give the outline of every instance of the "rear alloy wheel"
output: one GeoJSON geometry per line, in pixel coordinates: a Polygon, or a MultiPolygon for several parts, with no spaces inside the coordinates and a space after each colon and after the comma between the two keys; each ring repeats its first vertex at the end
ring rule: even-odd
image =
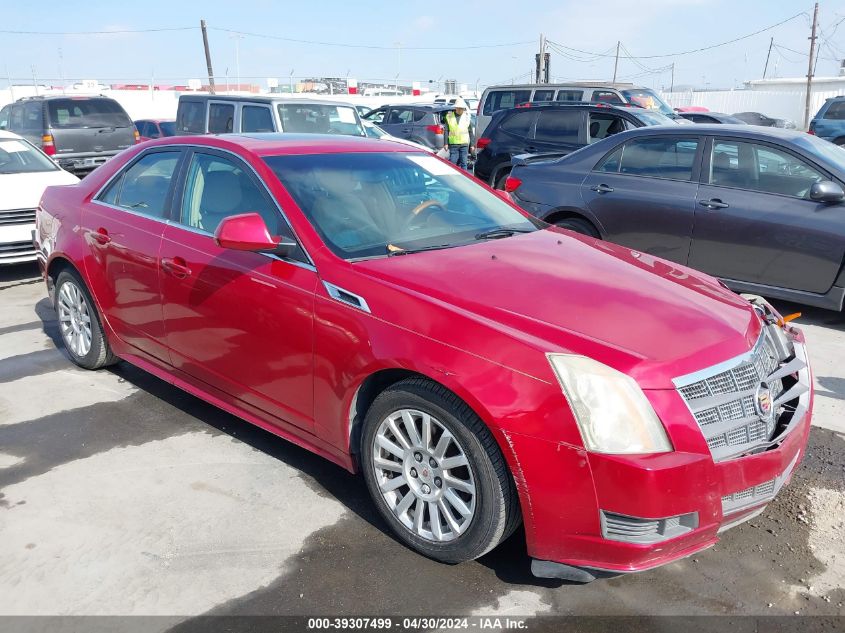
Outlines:
{"type": "Polygon", "coordinates": [[[84,284],[77,274],[67,270],[60,273],[57,279],[55,289],[55,307],[58,317],[60,332],[69,356],[74,363],[86,369],[97,369],[116,362],[117,358],[112,354],[106,340],[92,300],[84,284]]]}
{"type": "Polygon", "coordinates": [[[555,222],[556,226],[581,234],[596,238],[600,237],[599,233],[591,223],[585,220],[578,218],[567,218],[555,222]]]}
{"type": "Polygon", "coordinates": [[[409,379],[390,387],[377,397],[366,416],[362,442],[362,466],[369,490],[379,511],[399,538],[410,547],[427,556],[444,562],[455,563],[479,557],[494,547],[517,527],[520,517],[515,490],[498,447],[486,426],[457,396],[442,387],[424,379],[409,379]]]}

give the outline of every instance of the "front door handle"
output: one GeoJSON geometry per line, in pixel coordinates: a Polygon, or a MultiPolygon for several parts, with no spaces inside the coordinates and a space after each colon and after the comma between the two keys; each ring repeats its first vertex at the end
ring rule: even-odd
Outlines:
{"type": "Polygon", "coordinates": [[[108,230],[103,227],[99,227],[96,231],[91,231],[89,234],[92,240],[101,245],[105,245],[111,242],[111,237],[109,234],[108,230]]]}
{"type": "Polygon", "coordinates": [[[191,275],[191,271],[184,259],[178,256],[173,258],[162,258],[161,265],[164,270],[176,278],[182,279],[191,275]]]}
{"type": "Polygon", "coordinates": [[[591,190],[598,193],[609,193],[614,191],[613,188],[605,184],[600,184],[592,187],[591,186],[591,190]]]}
{"type": "Polygon", "coordinates": [[[729,204],[724,202],[717,198],[715,198],[708,200],[700,200],[698,201],[700,205],[710,209],[717,209],[728,208],[729,204]]]}

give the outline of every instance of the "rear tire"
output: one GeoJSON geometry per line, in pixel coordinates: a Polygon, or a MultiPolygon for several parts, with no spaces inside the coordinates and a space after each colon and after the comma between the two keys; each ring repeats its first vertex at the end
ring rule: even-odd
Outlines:
{"type": "Polygon", "coordinates": [[[66,349],[72,361],[80,367],[93,370],[115,363],[119,360],[111,351],[107,341],[93,300],[80,276],[74,270],[64,270],[57,277],[55,288],[55,308],[58,316],[59,328],[66,349]]]}
{"type": "Polygon", "coordinates": [[[555,222],[555,226],[595,238],[600,238],[598,231],[596,229],[589,221],[578,218],[566,218],[555,222]]]}
{"type": "Polygon", "coordinates": [[[424,379],[407,379],[388,388],[376,398],[366,415],[362,437],[362,469],[371,496],[378,510],[400,541],[425,556],[446,563],[457,563],[478,558],[495,547],[515,530],[521,519],[516,490],[502,455],[489,429],[467,405],[446,388],[424,379]]]}
{"type": "Polygon", "coordinates": [[[505,190],[505,183],[507,179],[510,174],[510,169],[500,172],[496,176],[494,183],[494,189],[501,190],[505,190]]]}

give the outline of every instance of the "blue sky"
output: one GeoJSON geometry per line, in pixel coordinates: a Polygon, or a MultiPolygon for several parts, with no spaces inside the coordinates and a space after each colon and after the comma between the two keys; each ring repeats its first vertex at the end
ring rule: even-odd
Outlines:
{"type": "MultiPolygon", "coordinates": [[[[633,55],[658,55],[701,47],[736,38],[778,22],[802,11],[807,13],[775,29],[734,44],[690,55],[620,62],[618,77],[656,87],[670,84],[670,71],[648,72],[675,62],[675,83],[729,87],[761,76],[771,35],[777,45],[769,65],[769,75],[805,76],[811,3],[781,0],[535,0],[531,1],[463,0],[454,3],[412,2],[365,3],[331,0],[316,2],[272,2],[268,0],[240,0],[236,3],[150,0],[135,3],[92,0],[81,3],[14,3],[6,8],[0,29],[30,31],[80,31],[196,27],[202,17],[208,21],[214,71],[221,79],[227,70],[233,83],[236,72],[235,49],[239,42],[240,77],[270,77],[333,76],[391,80],[398,75],[405,82],[454,78],[469,85],[508,81],[529,72],[541,31],[553,42],[585,51],[610,53],[619,39],[633,55]],[[236,40],[220,28],[300,39],[388,47],[384,50],[315,45],[251,36],[236,40]],[[489,45],[513,42],[531,42],[512,46],[451,51],[412,50],[416,47],[489,45]]],[[[206,75],[199,30],[152,33],[125,33],[98,35],[0,35],[0,86],[11,76],[20,84],[31,80],[33,66],[39,79],[64,77],[145,82],[153,75],[159,83],[177,83],[206,75]]],[[[834,25],[845,16],[845,0],[825,0],[819,10],[824,44],[816,73],[827,76],[838,72],[838,58],[845,57],[845,22],[834,33],[834,25]]],[[[552,75],[564,79],[610,79],[614,59],[569,52],[571,59],[552,50],[552,75]]]]}

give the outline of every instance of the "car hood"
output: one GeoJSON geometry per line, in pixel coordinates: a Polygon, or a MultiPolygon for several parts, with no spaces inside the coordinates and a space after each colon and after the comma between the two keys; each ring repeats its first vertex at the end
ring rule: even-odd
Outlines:
{"type": "Polygon", "coordinates": [[[46,186],[74,184],[80,181],[77,177],[63,170],[56,171],[13,174],[0,174],[0,209],[20,209],[37,207],[46,186]]]}
{"type": "MultiPolygon", "coordinates": [[[[711,277],[643,253],[555,228],[453,248],[359,262],[353,265],[359,271],[425,301],[456,312],[507,334],[544,352],[566,352],[586,355],[632,375],[645,388],[672,388],[672,378],[699,370],[750,350],[760,333],[760,321],[749,304],[711,277]]],[[[481,330],[476,338],[470,333],[430,332],[425,333],[469,351],[490,357],[490,349],[482,350],[481,330]]],[[[495,359],[508,365],[506,357],[495,359]]]]}

